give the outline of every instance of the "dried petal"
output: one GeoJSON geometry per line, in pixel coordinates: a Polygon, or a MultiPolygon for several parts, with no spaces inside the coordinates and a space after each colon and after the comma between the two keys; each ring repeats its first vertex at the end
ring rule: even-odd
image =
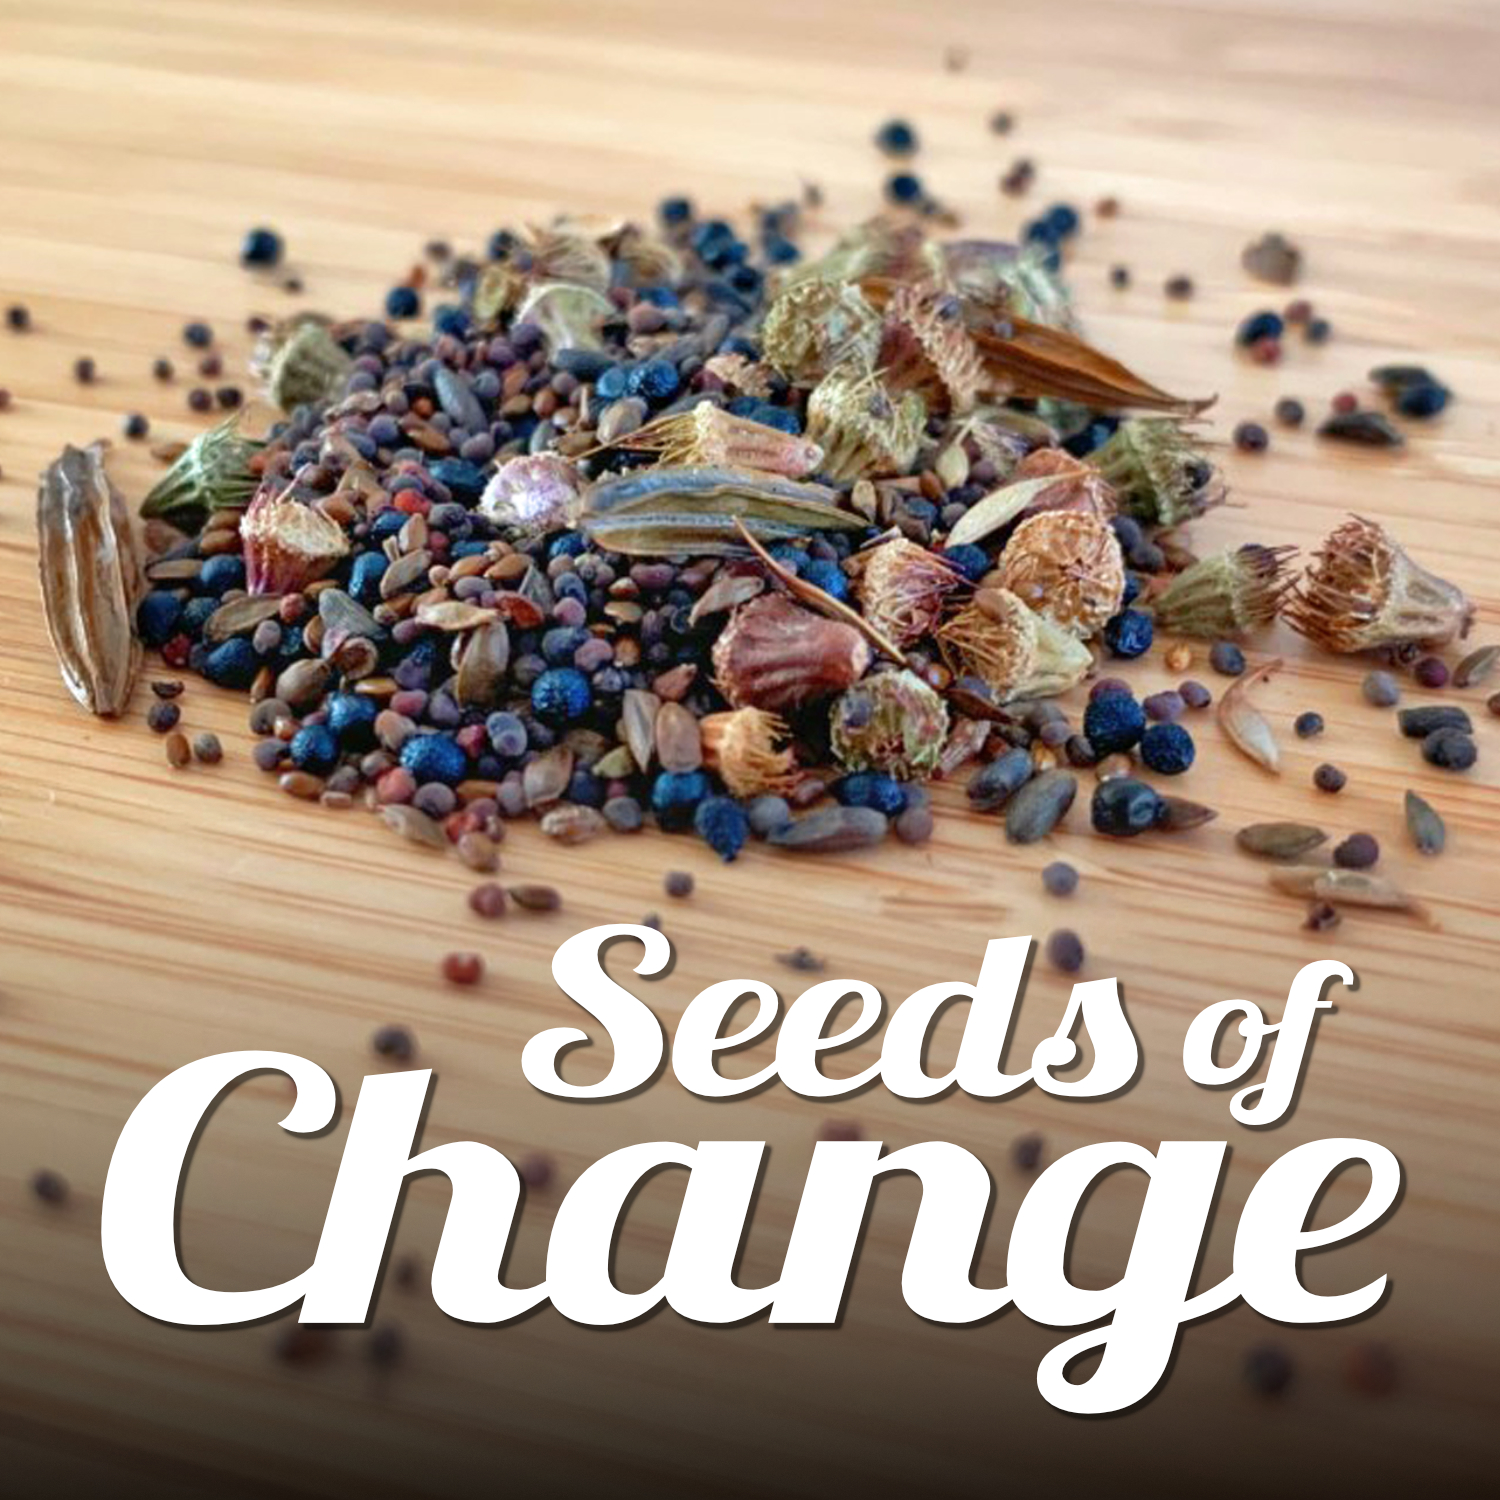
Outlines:
{"type": "Polygon", "coordinates": [[[263,492],[249,505],[240,527],[249,593],[275,595],[297,592],[328,573],[349,553],[349,543],[343,527],[316,508],[291,498],[289,491],[276,495],[263,492]]]}
{"type": "Polygon", "coordinates": [[[794,604],[782,594],[763,596],[738,609],[714,645],[712,655],[717,685],[731,704],[778,711],[799,706],[842,690],[863,675],[870,662],[870,649],[858,631],[842,622],[824,619],[794,604]]]}
{"type": "Polygon", "coordinates": [[[788,738],[788,725],[776,715],[748,707],[729,712],[706,715],[699,725],[706,765],[720,776],[729,790],[736,797],[749,798],[764,795],[786,796],[793,790],[798,781],[795,757],[791,749],[777,749],[777,742],[788,738]]]}
{"type": "Polygon", "coordinates": [[[524,537],[542,536],[569,526],[580,503],[582,480],[574,464],[556,454],[544,454],[513,457],[502,463],[487,483],[477,509],[496,526],[524,537]]]}

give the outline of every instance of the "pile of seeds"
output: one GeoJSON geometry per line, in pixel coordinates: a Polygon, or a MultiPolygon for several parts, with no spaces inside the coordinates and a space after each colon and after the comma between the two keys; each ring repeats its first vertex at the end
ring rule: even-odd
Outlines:
{"type": "MultiPolygon", "coordinates": [[[[574,222],[493,237],[482,261],[430,245],[433,269],[392,289],[383,320],[343,322],[307,313],[263,329],[255,370],[280,418],[260,437],[239,410],[184,449],[141,506],[154,552],[140,582],[98,452],[68,454],[44,476],[40,509],[48,617],[74,693],[99,712],[119,711],[143,642],[168,664],[249,696],[256,763],[295,798],[375,807],[398,833],[493,871],[505,820],[531,814],[563,844],[644,825],[695,832],[728,860],[753,836],[790,852],[833,851],[931,835],[925,780],[969,768],[971,805],[1000,813],[1014,842],[1041,840],[1069,814],[1082,768],[1095,770],[1091,824],[1113,837],[1200,827],[1214,812],[1141,779],[1182,775],[1197,755],[1186,718],[1214,697],[1193,679],[1139,703],[1118,678],[1096,679],[1078,724],[1054,700],[1098,672],[1099,658],[1140,658],[1160,632],[1211,642],[1210,665],[1234,681],[1217,710],[1231,744],[1273,772],[1280,750],[1250,691],[1276,664],[1248,673],[1239,641],[1283,617],[1316,645],[1449,675],[1432,651],[1468,631],[1470,604],[1372,522],[1341,524],[1298,578],[1291,547],[1252,544],[1197,558],[1181,529],[1225,495],[1190,422],[1205,404],[1164,392],[1084,341],[1057,271],[1080,215],[1057,204],[1027,224],[1022,245],[931,237],[945,215],[909,171],[888,183],[893,213],[857,228],[815,261],[801,258],[797,203],[760,211],[750,238],[678,197],[660,205],[658,230],[574,222]],[[427,326],[413,323],[432,284],[444,292],[427,326]]],[[[1400,722],[1432,766],[1463,771],[1478,754],[1467,714],[1409,709],[1400,722]]],[[[183,736],[169,686],[151,714],[174,766],[217,761],[221,747],[183,736]]],[[[1283,876],[1319,901],[1375,899],[1344,860],[1333,874],[1283,876]]],[[[1239,344],[1268,352],[1285,320],[1266,312],[1241,325],[1239,344]]],[[[1437,382],[1414,366],[1375,372],[1387,390],[1428,390],[1437,382]]],[[[262,229],[247,239],[247,265],[280,261],[281,243],[262,229]]],[[[898,158],[916,150],[915,131],[892,121],[877,143],[898,158]]],[[[1180,640],[1165,658],[1180,671],[1193,655],[1180,640]]]]}

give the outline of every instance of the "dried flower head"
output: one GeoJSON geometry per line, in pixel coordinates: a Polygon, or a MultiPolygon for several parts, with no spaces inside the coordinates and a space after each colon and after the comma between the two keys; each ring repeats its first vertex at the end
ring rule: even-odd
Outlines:
{"type": "Polygon", "coordinates": [[[962,300],[942,286],[927,284],[898,286],[887,305],[877,361],[890,388],[899,392],[918,391],[931,411],[970,410],[989,383],[980,358],[964,323],[962,300]]]}
{"type": "Polygon", "coordinates": [[[514,456],[501,464],[487,484],[477,507],[493,524],[524,536],[540,536],[567,527],[576,512],[582,489],[580,476],[572,463],[554,454],[514,456]]]}
{"type": "Polygon", "coordinates": [[[251,501],[259,481],[252,463],[265,447],[264,442],[245,436],[240,428],[241,413],[235,415],[196,436],[141,502],[140,513],[144,518],[163,517],[184,530],[196,531],[210,511],[244,507],[251,501]]]}
{"type": "Polygon", "coordinates": [[[856,555],[849,565],[855,593],[868,620],[900,646],[908,645],[930,632],[939,618],[948,595],[963,582],[961,575],[946,561],[909,540],[897,537],[881,542],[856,555]]]}
{"type": "Polygon", "coordinates": [[[1081,682],[1093,665],[1092,653],[1079,640],[1027,606],[1009,589],[979,589],[973,600],[939,628],[936,639],[954,675],[978,677],[990,687],[998,702],[1054,696],[1081,682]]]}
{"type": "Polygon", "coordinates": [[[1082,640],[1094,635],[1120,609],[1124,591],[1124,560],[1111,525],[1091,515],[1067,511],[1052,511],[1031,517],[1018,525],[999,560],[1000,582],[1023,602],[1082,640]]]}
{"type": "Polygon", "coordinates": [[[268,398],[284,411],[290,412],[299,405],[321,405],[337,397],[351,368],[353,359],[338,341],[330,322],[320,314],[302,313],[273,325],[259,340],[252,358],[252,369],[261,381],[268,398]]]}
{"type": "Polygon", "coordinates": [[[880,340],[880,319],[858,287],[839,281],[811,278],[784,288],[777,296],[766,315],[762,328],[761,342],[765,359],[789,378],[806,384],[817,380],[842,361],[853,358],[866,366],[872,361],[880,340]]]}
{"type": "Polygon", "coordinates": [[[1224,499],[1225,489],[1210,461],[1194,444],[1184,424],[1172,418],[1126,418],[1104,444],[1089,456],[1089,461],[1116,490],[1120,510],[1146,523],[1170,527],[1197,516],[1224,499]]]}
{"type": "Polygon", "coordinates": [[[1030,501],[1021,513],[1022,519],[1046,511],[1071,511],[1089,515],[1106,522],[1118,512],[1117,498],[1108,481],[1091,465],[1059,448],[1037,448],[1020,462],[1011,475],[1012,480],[1017,481],[1055,476],[1057,482],[1030,501]]]}
{"type": "Polygon", "coordinates": [[[764,361],[753,361],[742,353],[730,352],[713,355],[705,363],[705,370],[723,383],[726,392],[750,397],[757,400],[767,400],[773,395],[780,379],[773,367],[764,361]]]}
{"type": "Polygon", "coordinates": [[[861,677],[870,664],[871,650],[861,634],[851,626],[810,612],[781,594],[764,595],[737,609],[712,649],[715,680],[724,697],[735,707],[754,707],[776,712],[792,709],[843,690],[861,677]]]}
{"type": "Polygon", "coordinates": [[[751,706],[705,716],[698,724],[705,764],[719,775],[732,795],[744,798],[766,795],[785,795],[793,789],[798,779],[795,757],[790,748],[777,748],[777,742],[786,740],[790,731],[781,717],[751,706]]]}
{"type": "Polygon", "coordinates": [[[1293,580],[1287,564],[1297,549],[1289,546],[1275,547],[1247,544],[1202,558],[1180,573],[1152,603],[1157,626],[1171,632],[1212,639],[1233,638],[1269,625],[1276,618],[1293,580]]]}
{"type": "Polygon", "coordinates": [[[823,461],[823,450],[816,442],[746,418],[736,416],[704,400],[687,413],[659,418],[621,439],[617,446],[658,455],[659,462],[668,466],[703,466],[750,469],[800,479],[818,470],[823,461]]]}
{"type": "Polygon", "coordinates": [[[248,590],[253,595],[279,595],[299,591],[308,584],[327,575],[350,550],[344,528],[313,505],[303,504],[285,491],[276,495],[263,491],[248,507],[240,527],[248,590]]]}
{"type": "Polygon", "coordinates": [[[1380,524],[1353,516],[1331,533],[1290,595],[1285,612],[1293,628],[1328,651],[1342,653],[1415,644],[1437,646],[1467,633],[1474,609],[1461,590],[1418,565],[1380,524]]]}
{"type": "Polygon", "coordinates": [[[836,367],[816,385],[808,401],[808,435],[824,449],[823,470],[833,480],[846,483],[862,477],[881,477],[904,472],[913,465],[925,428],[926,410],[922,397],[912,391],[897,396],[888,391],[875,374],[867,368],[852,362],[836,367]]]}
{"type": "Polygon", "coordinates": [[[1047,267],[1048,251],[1037,245],[1018,246],[1004,242],[963,240],[948,242],[941,247],[948,280],[964,299],[995,309],[1004,309],[1049,326],[1067,329],[1074,325],[1067,292],[1059,275],[1047,267]]]}
{"type": "Polygon", "coordinates": [[[836,758],[847,770],[880,772],[904,780],[927,778],[937,770],[947,737],[949,721],[946,705],[938,694],[910,670],[900,669],[871,674],[842,693],[830,709],[831,747],[836,758]]]}

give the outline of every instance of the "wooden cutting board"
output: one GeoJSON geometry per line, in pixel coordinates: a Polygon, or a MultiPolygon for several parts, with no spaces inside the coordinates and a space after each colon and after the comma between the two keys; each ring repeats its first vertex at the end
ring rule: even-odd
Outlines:
{"type": "MultiPolygon", "coordinates": [[[[121,413],[144,410],[157,437],[188,436],[186,318],[208,318],[238,375],[250,312],[369,312],[435,234],[473,248],[494,228],[572,208],[643,217],[669,191],[730,214],[820,184],[819,236],[874,211],[884,168],[869,137],[894,112],[921,130],[920,172],[974,235],[1008,234],[1045,203],[1120,198],[1118,219],[1089,223],[1068,268],[1090,335],[1166,387],[1220,395],[1210,421],[1234,498],[1195,528],[1199,550],[1245,540],[1313,545],[1350,509],[1383,520],[1478,601],[1477,642],[1499,637],[1500,354],[1495,10],[1479,2],[1147,3],[720,6],[159,0],[0,1],[0,300],[28,303],[36,330],[0,336],[0,602],[0,1459],[23,1493],[468,1495],[520,1480],[545,1493],[815,1494],[834,1486],[971,1493],[1060,1477],[1174,1489],[1188,1474],[1222,1492],[1377,1492],[1406,1475],[1475,1477],[1495,1432],[1497,1022],[1500,728],[1481,723],[1482,761],[1465,777],[1436,774],[1359,693],[1360,664],[1309,655],[1285,633],[1254,645],[1289,662],[1261,698],[1287,745],[1280,778],[1240,760],[1205,716],[1185,792],[1221,812],[1198,834],[1118,846],[1089,835],[1081,807],[1050,847],[1018,850],[946,788],[930,845],[799,864],[759,849],[723,868],[697,842],[645,834],[564,850],[519,827],[505,844],[505,878],[558,885],[564,910],[483,926],[466,908],[466,872],[397,841],[372,818],[293,804],[250,767],[244,704],[193,681],[184,726],[221,735],[225,764],[174,774],[142,722],[146,683],[125,723],[91,722],[61,689],[37,607],[32,516],[35,475],[63,444],[116,434],[112,474],[138,500],[158,466],[118,436],[121,413]],[[558,1195],[598,1155],[638,1140],[765,1139],[772,1155],[741,1273],[746,1285],[775,1279],[812,1145],[830,1115],[889,1145],[948,1139],[979,1154],[995,1179],[995,1216],[975,1279],[1000,1284],[1011,1217],[1030,1180],[1009,1158],[1016,1137],[1041,1131],[1047,1160],[1093,1140],[1228,1139],[1234,1153],[1201,1275],[1225,1275],[1239,1207],[1264,1166],[1295,1144],[1336,1134],[1380,1140],[1403,1160],[1405,1201],[1379,1232],[1306,1263],[1307,1284],[1330,1293],[1390,1273],[1393,1293],[1375,1317],[1347,1328],[1274,1329],[1243,1307],[1186,1331],[1175,1371],[1154,1401],[1111,1422],[1066,1418],[1035,1392],[1036,1361],[1064,1336],[1009,1315],[971,1330],[924,1324],[901,1303],[898,1276],[917,1196],[909,1179],[881,1187],[841,1328],[697,1327],[667,1312],[625,1332],[589,1332],[546,1310],[511,1328],[464,1327],[387,1279],[375,1317],[405,1334],[404,1361],[377,1373],[360,1330],[339,1332],[326,1363],[288,1369],[271,1352],[285,1325],[196,1333],[146,1321],[115,1295],[98,1252],[99,1201],[113,1141],[137,1100],[172,1068],[217,1051],[270,1047],[314,1058],[353,1099],[378,1025],[409,1024],[437,1081],[425,1142],[471,1139],[555,1159],[555,1186],[529,1198],[509,1268],[513,1285],[537,1279],[558,1195]],[[541,1097],[519,1075],[524,1040],[577,1014],[549,977],[552,950],[575,930],[660,912],[678,963],[643,992],[669,1027],[705,983],[764,976],[791,1002],[802,980],[774,957],[800,944],[897,1001],[937,978],[972,979],[988,937],[1078,929],[1093,977],[1118,975],[1147,1061],[1137,1084],[1115,1100],[900,1103],[878,1088],[828,1108],[773,1089],[711,1106],[666,1077],[633,1099],[586,1107],[541,1097]],[[1181,1032],[1204,1004],[1243,994],[1275,1014],[1298,967],[1330,955],[1360,976],[1320,1029],[1297,1110],[1279,1129],[1250,1132],[1181,1073],[1181,1032]],[[1319,936],[1231,840],[1242,823],[1281,816],[1378,836],[1389,874],[1427,899],[1431,921],[1358,913],[1319,936]],[[1341,449],[1279,429],[1263,457],[1227,451],[1231,426],[1296,393],[1313,412],[1387,358],[1429,362],[1458,397],[1398,455],[1341,449]],[[1234,356],[1235,321],[1281,298],[1240,271],[1242,244],[1269,227],[1293,233],[1307,255],[1301,287],[1336,329],[1322,349],[1293,338],[1275,371],[1234,356]],[[238,237],[260,221],[280,227],[308,292],[301,302],[237,268],[238,237]],[[1418,787],[1449,819],[1450,852],[1424,862],[1401,831],[1404,788],[1418,787]],[[1293,1389],[1268,1403],[1243,1386],[1246,1350],[1269,1339],[1296,1360],[1293,1389]],[[1400,1389],[1379,1401],[1350,1388],[1345,1364],[1373,1340],[1394,1350],[1400,1389]],[[440,956],[476,946],[490,967],[477,993],[442,986],[440,956]],[[1037,872],[1060,855],[1084,877],[1066,905],[1043,895],[1037,872]],[[1038,165],[1029,199],[1000,197],[995,180],[1020,155],[1038,165]],[[73,1185],[61,1208],[34,1201],[26,1183],[43,1166],[73,1185]],[[1314,707],[1328,720],[1321,740],[1294,741],[1290,718],[1314,707]],[[1336,800],[1310,787],[1323,759],[1350,774],[1336,800]],[[1192,301],[1166,302],[1161,282],[1182,271],[1197,283],[1192,301]],[[663,872],[695,874],[691,900],[664,897],[663,872]],[[165,352],[185,373],[164,387],[148,371],[165,352]],[[69,372],[86,353],[101,373],[86,389],[69,372]],[[997,108],[1015,113],[1009,138],[987,129],[997,108]]],[[[202,1140],[182,1208],[183,1263],[204,1284],[250,1288],[294,1275],[312,1253],[343,1136],[297,1141],[277,1130],[286,1092],[264,1079],[231,1096],[202,1140]]],[[[1123,1269],[1142,1187],[1113,1177],[1085,1212],[1072,1255],[1075,1280],[1104,1285],[1123,1269]]],[[[659,1178],[635,1202],[619,1245],[620,1283],[643,1289],[661,1270],[682,1180],[659,1178]]],[[[448,1199],[433,1179],[413,1187],[395,1249],[429,1263],[448,1199]]],[[[1054,1028],[1068,984],[1038,962],[1016,1032],[1017,1056],[1054,1028]]],[[[1333,1188],[1317,1222],[1343,1217],[1364,1191],[1359,1171],[1333,1188]]],[[[1145,692],[1173,684],[1157,653],[1127,674],[1145,692]]],[[[934,1037],[933,1066],[953,1056],[958,1015],[934,1037]]]]}

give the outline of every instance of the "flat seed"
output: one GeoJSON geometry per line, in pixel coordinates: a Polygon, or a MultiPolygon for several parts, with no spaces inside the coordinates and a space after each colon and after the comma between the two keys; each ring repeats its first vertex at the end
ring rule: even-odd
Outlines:
{"type": "Polygon", "coordinates": [[[1157,828],[1167,832],[1180,832],[1203,826],[1217,818],[1218,812],[1209,806],[1176,795],[1164,794],[1160,797],[1161,808],[1157,828]]]}
{"type": "Polygon", "coordinates": [[[183,769],[191,759],[191,749],[186,736],[180,732],[173,732],[167,738],[164,746],[167,763],[175,769],[183,769]]]}
{"type": "Polygon", "coordinates": [[[1011,799],[1006,811],[1006,836],[1009,841],[1021,844],[1033,843],[1050,834],[1066,815],[1075,800],[1078,787],[1077,779],[1072,773],[1061,770],[1049,770],[1040,774],[1020,788],[1011,799]]]}
{"type": "Polygon", "coordinates": [[[656,694],[640,689],[628,689],[623,696],[621,733],[639,769],[643,771],[650,769],[655,750],[655,721],[661,707],[661,701],[656,694]]]}
{"type": "Polygon", "coordinates": [[[877,844],[884,839],[888,826],[887,816],[872,808],[835,806],[819,810],[770,833],[767,838],[768,844],[795,852],[825,853],[857,849],[877,844]]]}
{"type": "Polygon", "coordinates": [[[1426,855],[1436,855],[1444,850],[1446,839],[1446,827],[1440,815],[1427,801],[1413,791],[1407,790],[1404,801],[1406,824],[1413,843],[1420,852],[1426,855]]]}
{"type": "Polygon", "coordinates": [[[391,564],[385,571],[380,580],[380,595],[383,600],[388,600],[425,581],[432,562],[432,554],[424,549],[408,553],[391,564]]]}
{"type": "Polygon", "coordinates": [[[313,658],[304,658],[289,665],[276,680],[274,700],[295,710],[308,706],[321,698],[332,676],[332,668],[327,662],[313,658]]]}
{"type": "Polygon", "coordinates": [[[557,910],[562,904],[561,896],[553,887],[537,884],[524,884],[508,887],[508,893],[512,901],[525,910],[543,912],[557,910]]]}
{"type": "Polygon", "coordinates": [[[606,830],[608,825],[600,812],[591,807],[573,804],[566,804],[551,809],[543,815],[540,821],[541,831],[547,836],[565,845],[577,845],[589,840],[606,830]]]}
{"type": "Polygon", "coordinates": [[[1245,700],[1250,687],[1264,680],[1283,664],[1277,659],[1265,663],[1235,681],[1220,700],[1217,711],[1218,720],[1230,740],[1245,756],[1273,774],[1279,774],[1279,748],[1269,724],[1264,717],[1245,700]]]}
{"type": "Polygon", "coordinates": [[[1237,832],[1236,841],[1241,848],[1256,856],[1280,860],[1298,859],[1327,840],[1328,834],[1318,827],[1294,822],[1266,822],[1246,826],[1237,832]]]}
{"type": "Polygon", "coordinates": [[[559,745],[542,752],[524,768],[522,775],[523,789],[527,806],[534,809],[556,801],[566,792],[572,777],[574,764],[574,752],[566,745],[559,745]]]}
{"type": "Polygon", "coordinates": [[[445,850],[449,842],[440,824],[414,806],[394,803],[383,806],[380,810],[381,817],[387,826],[411,842],[445,850]]]}
{"type": "Polygon", "coordinates": [[[259,595],[245,595],[223,604],[210,615],[203,628],[204,639],[213,643],[219,643],[236,636],[252,632],[260,625],[275,618],[280,611],[281,596],[259,595]]]}
{"type": "Polygon", "coordinates": [[[1500,646],[1492,645],[1479,648],[1464,657],[1455,670],[1452,681],[1454,686],[1461,689],[1476,685],[1488,679],[1500,663],[1500,646]]]}
{"type": "Polygon", "coordinates": [[[462,835],[457,842],[456,852],[461,862],[474,871],[482,873],[492,872],[499,867],[499,854],[494,842],[476,830],[462,835]]]}
{"type": "Polygon", "coordinates": [[[1341,869],[1314,865],[1292,865],[1272,872],[1269,879],[1272,886],[1287,893],[1321,900],[1336,904],[1348,904],[1396,910],[1418,910],[1417,903],[1385,878],[1362,870],[1341,869]]]}
{"type": "Polygon", "coordinates": [[[664,772],[687,772],[696,770],[702,765],[702,747],[698,721],[689,710],[680,703],[663,703],[655,719],[654,730],[656,752],[664,772]]]}

